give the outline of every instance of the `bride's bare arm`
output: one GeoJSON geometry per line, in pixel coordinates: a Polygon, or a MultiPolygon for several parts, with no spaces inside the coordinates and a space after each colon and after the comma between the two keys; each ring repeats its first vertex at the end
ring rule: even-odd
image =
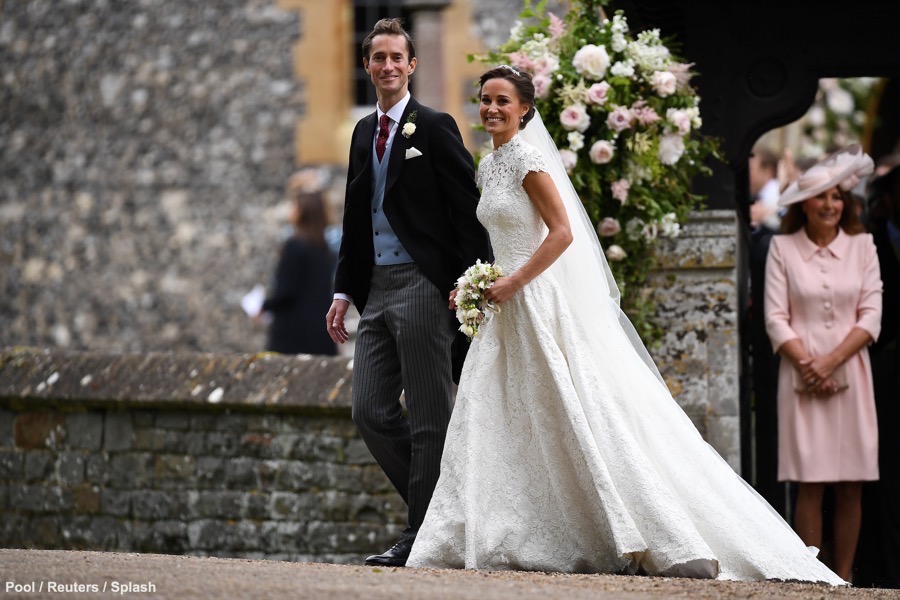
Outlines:
{"type": "Polygon", "coordinates": [[[548,235],[528,261],[520,268],[508,276],[500,277],[485,293],[485,298],[493,302],[503,302],[507,300],[528,283],[553,264],[571,243],[573,239],[566,210],[553,181],[547,172],[528,172],[523,181],[523,187],[540,214],[549,231],[548,235]]]}

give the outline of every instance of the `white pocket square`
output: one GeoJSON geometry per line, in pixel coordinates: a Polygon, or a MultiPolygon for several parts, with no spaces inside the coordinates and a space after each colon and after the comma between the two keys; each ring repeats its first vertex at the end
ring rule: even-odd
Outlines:
{"type": "Polygon", "coordinates": [[[407,149],[405,153],[405,159],[409,159],[414,158],[420,156],[422,156],[422,152],[421,152],[417,149],[414,147],[410,147],[412,148],[407,149]]]}

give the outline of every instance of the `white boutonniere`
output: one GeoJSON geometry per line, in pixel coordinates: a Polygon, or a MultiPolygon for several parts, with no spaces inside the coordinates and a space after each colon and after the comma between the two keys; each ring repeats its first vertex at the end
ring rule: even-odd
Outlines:
{"type": "Polygon", "coordinates": [[[402,128],[402,134],[405,138],[409,138],[415,133],[416,129],[415,121],[417,116],[417,111],[414,111],[409,114],[405,123],[402,128]]]}

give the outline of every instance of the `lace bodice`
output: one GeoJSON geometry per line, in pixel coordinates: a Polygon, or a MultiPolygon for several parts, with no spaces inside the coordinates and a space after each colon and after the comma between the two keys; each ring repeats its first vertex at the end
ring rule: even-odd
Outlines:
{"type": "Polygon", "coordinates": [[[522,186],[525,176],[532,171],[548,171],[544,159],[537,149],[525,142],[517,135],[484,158],[479,165],[478,184],[483,192],[477,210],[477,217],[489,232],[496,262],[509,274],[523,265],[533,254],[547,234],[547,229],[539,213],[522,186]]]}

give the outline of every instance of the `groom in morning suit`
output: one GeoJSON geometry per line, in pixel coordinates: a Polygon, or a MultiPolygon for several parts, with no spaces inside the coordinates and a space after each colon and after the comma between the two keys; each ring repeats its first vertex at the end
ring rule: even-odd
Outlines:
{"type": "Polygon", "coordinates": [[[404,566],[436,485],[445,436],[452,408],[452,380],[457,380],[467,345],[448,306],[448,296],[462,272],[478,259],[490,259],[488,235],[475,216],[478,198],[472,157],[464,146],[457,126],[452,117],[419,104],[408,92],[409,79],[417,65],[413,41],[397,19],[381,19],[362,44],[363,64],[377,92],[377,111],[359,121],[352,135],[343,224],[343,233],[335,282],[335,297],[326,318],[328,331],[335,343],[346,343],[348,335],[344,319],[351,301],[361,314],[356,340],[352,392],[352,417],[370,451],[408,506],[407,525],[396,544],[384,553],[366,558],[366,565],[404,566]],[[403,415],[399,399],[402,391],[406,397],[407,416],[403,415]]]}

